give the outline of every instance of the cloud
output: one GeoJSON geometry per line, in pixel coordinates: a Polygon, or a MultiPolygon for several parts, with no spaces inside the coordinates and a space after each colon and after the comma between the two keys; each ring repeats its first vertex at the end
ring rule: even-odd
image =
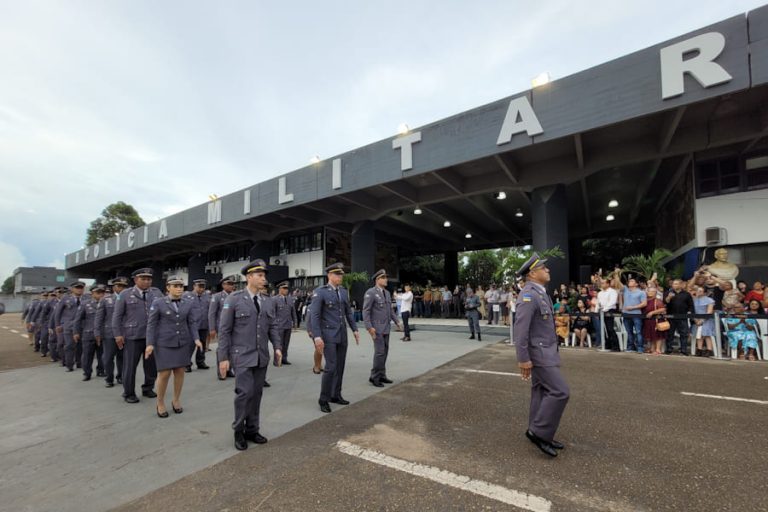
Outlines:
{"type": "Polygon", "coordinates": [[[1,241],[0,242],[0,280],[4,280],[8,277],[12,275],[14,269],[27,265],[26,260],[20,249],[14,245],[1,241]]]}

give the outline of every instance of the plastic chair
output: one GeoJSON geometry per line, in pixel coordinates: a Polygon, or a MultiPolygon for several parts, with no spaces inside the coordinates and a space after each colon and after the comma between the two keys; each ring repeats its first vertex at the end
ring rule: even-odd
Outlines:
{"type": "Polygon", "coordinates": [[[621,352],[625,352],[627,348],[628,338],[628,334],[624,326],[623,319],[620,317],[615,317],[614,320],[616,328],[615,329],[619,343],[621,352]]]}
{"type": "MultiPolygon", "coordinates": [[[[572,331],[570,337],[570,346],[575,347],[577,342],[577,337],[575,331],[572,331]]],[[[589,348],[592,348],[591,334],[587,333],[586,340],[589,348]]],[[[566,342],[566,346],[568,346],[567,341],[566,342]]]]}

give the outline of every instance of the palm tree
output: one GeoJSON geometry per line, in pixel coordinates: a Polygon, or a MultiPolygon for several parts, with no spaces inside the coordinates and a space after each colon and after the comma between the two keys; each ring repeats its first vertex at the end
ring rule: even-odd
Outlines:
{"type": "Polygon", "coordinates": [[[623,269],[621,273],[632,273],[642,277],[647,281],[651,279],[654,274],[656,274],[658,283],[663,286],[666,282],[667,273],[666,269],[661,262],[670,257],[672,253],[668,249],[658,248],[649,256],[643,255],[634,255],[626,257],[622,260],[623,269]]]}

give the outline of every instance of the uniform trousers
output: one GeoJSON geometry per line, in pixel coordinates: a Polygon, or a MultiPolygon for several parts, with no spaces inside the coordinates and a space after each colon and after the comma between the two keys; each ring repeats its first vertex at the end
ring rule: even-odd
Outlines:
{"type": "Polygon", "coordinates": [[[82,355],[83,349],[82,343],[77,343],[76,342],[74,350],[75,348],[74,360],[78,368],[79,368],[83,365],[81,363],[82,359],[82,355]]]}
{"type": "MultiPolygon", "coordinates": [[[[93,369],[93,361],[96,354],[96,341],[92,334],[87,336],[84,333],[79,344],[82,345],[82,351],[81,364],[85,376],[91,377],[93,369]]],[[[97,371],[100,373],[101,363],[97,360],[98,367],[97,371]]]]}
{"type": "Polygon", "coordinates": [[[74,340],[73,333],[71,332],[64,331],[62,336],[63,340],[64,365],[69,369],[73,369],[75,365],[76,357],[76,345],[79,345],[79,343],[76,344],[74,340]]]}
{"type": "Polygon", "coordinates": [[[263,391],[263,386],[266,378],[267,366],[263,367],[251,367],[235,368],[235,389],[234,412],[234,421],[231,427],[235,430],[250,434],[259,432],[259,425],[260,407],[263,391]]]}
{"type": "Polygon", "coordinates": [[[62,333],[55,332],[55,336],[56,350],[59,358],[62,364],[62,366],[66,366],[66,356],[64,348],[65,346],[64,334],[62,333]]]}
{"type": "Polygon", "coordinates": [[[40,351],[43,356],[47,355],[49,351],[48,341],[49,337],[49,334],[47,325],[41,327],[40,347],[40,351]]]}
{"type": "Polygon", "coordinates": [[[122,373],[124,392],[125,397],[131,396],[135,396],[135,385],[137,368],[139,361],[143,361],[143,367],[145,376],[144,383],[141,387],[143,392],[152,391],[157,375],[154,353],[148,359],[144,359],[144,352],[146,348],[146,339],[125,340],[123,359],[123,369],[122,373]]]}
{"type": "Polygon", "coordinates": [[[121,379],[123,364],[123,350],[118,348],[114,337],[104,337],[102,340],[102,348],[103,352],[102,357],[102,363],[106,376],[106,381],[110,383],[114,382],[115,374],[115,368],[117,379],[121,379]],[[115,358],[117,362],[115,367],[115,358]]]}
{"type": "Polygon", "coordinates": [[[322,378],[320,401],[327,401],[340,398],[347,350],[348,345],[346,339],[341,343],[325,343],[324,348],[325,366],[322,378]]]}
{"type": "Polygon", "coordinates": [[[480,313],[475,309],[471,310],[468,310],[466,314],[470,330],[471,335],[475,335],[476,332],[479,336],[481,334],[480,325],[480,313]]]}
{"type": "Polygon", "coordinates": [[[282,351],[282,361],[288,361],[288,350],[292,331],[289,327],[288,329],[281,329],[282,351]]]}
{"type": "Polygon", "coordinates": [[[569,398],[569,387],[561,375],[560,368],[556,366],[533,366],[532,371],[532,380],[529,422],[529,430],[542,439],[549,442],[553,440],[569,398]]]}
{"type": "Polygon", "coordinates": [[[382,333],[377,332],[374,341],[374,346],[373,367],[371,371],[370,378],[374,381],[379,381],[382,379],[386,378],[386,361],[388,356],[390,332],[382,333]]]}
{"type": "Polygon", "coordinates": [[[42,328],[40,324],[36,324],[34,328],[34,351],[40,351],[41,349],[42,328]]]}

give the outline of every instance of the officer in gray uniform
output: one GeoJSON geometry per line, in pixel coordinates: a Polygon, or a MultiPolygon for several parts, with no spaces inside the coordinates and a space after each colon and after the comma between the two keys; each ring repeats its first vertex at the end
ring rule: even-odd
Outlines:
{"type": "MultiPolygon", "coordinates": [[[[205,352],[207,348],[209,339],[209,322],[208,322],[211,299],[211,294],[206,290],[208,282],[204,279],[198,279],[193,281],[193,290],[184,293],[183,298],[192,301],[197,310],[196,317],[198,320],[198,339],[203,343],[203,349],[195,348],[193,354],[194,360],[198,369],[207,369],[211,368],[205,363],[205,352]]],[[[192,371],[192,362],[184,370],[188,373],[192,371]]]]}
{"type": "Polygon", "coordinates": [[[465,306],[465,314],[468,321],[471,335],[468,339],[475,339],[475,333],[477,333],[477,340],[481,341],[480,315],[479,308],[481,304],[478,296],[474,292],[472,288],[467,288],[464,308],[465,306]]]}
{"type": "MultiPolygon", "coordinates": [[[[282,344],[282,365],[292,365],[287,359],[291,335],[293,326],[296,325],[297,317],[294,297],[289,295],[289,284],[287,280],[277,284],[278,294],[271,298],[275,304],[278,327],[281,332],[280,336],[282,344]]],[[[279,366],[276,355],[273,362],[274,366],[279,366]]]]}
{"type": "MultiPolygon", "coordinates": [[[[226,299],[235,290],[235,285],[239,280],[238,276],[228,276],[223,278],[220,282],[222,290],[211,297],[208,313],[208,324],[210,332],[210,340],[212,341],[217,335],[219,328],[221,312],[226,299]]],[[[224,380],[228,377],[234,377],[234,371],[231,369],[223,378],[218,371],[216,373],[219,380],[224,380]]],[[[217,352],[217,367],[219,366],[218,351],[217,352]]]]}
{"type": "Polygon", "coordinates": [[[62,361],[63,353],[59,351],[58,344],[58,337],[55,328],[55,311],[57,306],[66,290],[62,287],[56,287],[53,296],[51,303],[51,309],[47,323],[48,337],[48,345],[51,355],[51,361],[54,362],[62,361]]]}
{"type": "Polygon", "coordinates": [[[514,327],[514,338],[518,364],[523,380],[532,380],[530,412],[528,428],[525,436],[543,452],[553,457],[565,446],[554,439],[561,418],[569,398],[569,387],[560,373],[560,359],[553,315],[553,306],[545,287],[550,280],[550,273],[545,260],[535,253],[518,269],[518,275],[525,278],[525,284],[518,296],[516,304],[516,317],[514,327]]]}
{"type": "Polygon", "coordinates": [[[140,401],[135,393],[136,372],[139,361],[143,361],[143,366],[145,378],[142,388],[142,395],[149,398],[153,398],[157,396],[153,389],[157,374],[154,356],[143,358],[146,347],[146,332],[148,315],[152,302],[157,298],[163,297],[162,291],[152,286],[153,269],[147,268],[135,270],[131,275],[136,285],[121,292],[116,298],[112,320],[112,327],[117,346],[124,349],[124,355],[122,375],[124,392],[124,400],[128,403],[136,403],[140,401]]]}
{"type": "Polygon", "coordinates": [[[64,363],[68,372],[74,371],[76,352],[74,334],[74,324],[84,291],[85,283],[78,281],[70,283],[70,293],[64,297],[57,305],[54,314],[55,332],[61,335],[63,342],[63,346],[59,345],[64,355],[64,363]]]}
{"type": "Polygon", "coordinates": [[[396,313],[391,304],[391,295],[387,289],[388,277],[385,270],[381,269],[374,274],[373,278],[375,286],[367,290],[365,294],[362,311],[365,327],[374,342],[373,366],[370,374],[369,381],[374,387],[380,387],[393,382],[386,375],[386,363],[389,347],[390,321],[394,322],[399,330],[401,329],[396,313]]]}
{"type": "Polygon", "coordinates": [[[346,405],[350,403],[341,396],[342,385],[347,349],[347,324],[353,330],[355,341],[359,346],[359,334],[350,303],[348,292],[341,284],[344,273],[344,263],[335,263],[325,269],[328,281],[326,285],[316,288],[312,297],[311,316],[311,328],[314,335],[314,343],[317,348],[322,350],[325,358],[325,368],[322,378],[321,391],[319,400],[320,410],[325,413],[331,413],[330,402],[346,405]]]}
{"type": "MultiPolygon", "coordinates": [[[[106,290],[106,286],[99,284],[95,284],[90,289],[91,293],[91,297],[84,299],[81,304],[76,315],[74,325],[74,340],[82,345],[82,355],[83,381],[87,381],[91,380],[93,367],[93,360],[96,353],[97,344],[100,344],[95,335],[95,325],[96,315],[99,303],[102,299],[106,290]]],[[[97,376],[103,375],[102,363],[97,357],[97,376]]]]}
{"type": "Polygon", "coordinates": [[[277,323],[275,304],[266,293],[267,267],[263,260],[257,259],[242,268],[242,274],[246,276],[246,289],[230,294],[226,299],[221,311],[218,352],[219,364],[219,373],[223,376],[233,368],[235,373],[234,421],[232,425],[234,432],[234,443],[237,450],[247,450],[247,440],[259,444],[266,443],[267,439],[259,433],[260,404],[270,356],[269,351],[269,342],[271,341],[279,364],[282,357],[281,349],[280,330],[277,323]]]}
{"type": "Polygon", "coordinates": [[[108,281],[108,286],[112,287],[112,292],[105,295],[99,303],[97,307],[94,330],[95,339],[102,345],[102,363],[105,375],[105,387],[114,387],[115,373],[116,368],[116,379],[118,384],[122,384],[123,350],[117,346],[112,326],[112,321],[116,297],[128,286],[128,278],[119,276],[108,281]]]}
{"type": "Polygon", "coordinates": [[[39,322],[42,312],[44,306],[47,301],[47,292],[41,292],[38,298],[34,299],[33,304],[28,313],[29,321],[33,338],[34,352],[39,352],[41,347],[41,338],[42,332],[41,325],[39,322]]]}

